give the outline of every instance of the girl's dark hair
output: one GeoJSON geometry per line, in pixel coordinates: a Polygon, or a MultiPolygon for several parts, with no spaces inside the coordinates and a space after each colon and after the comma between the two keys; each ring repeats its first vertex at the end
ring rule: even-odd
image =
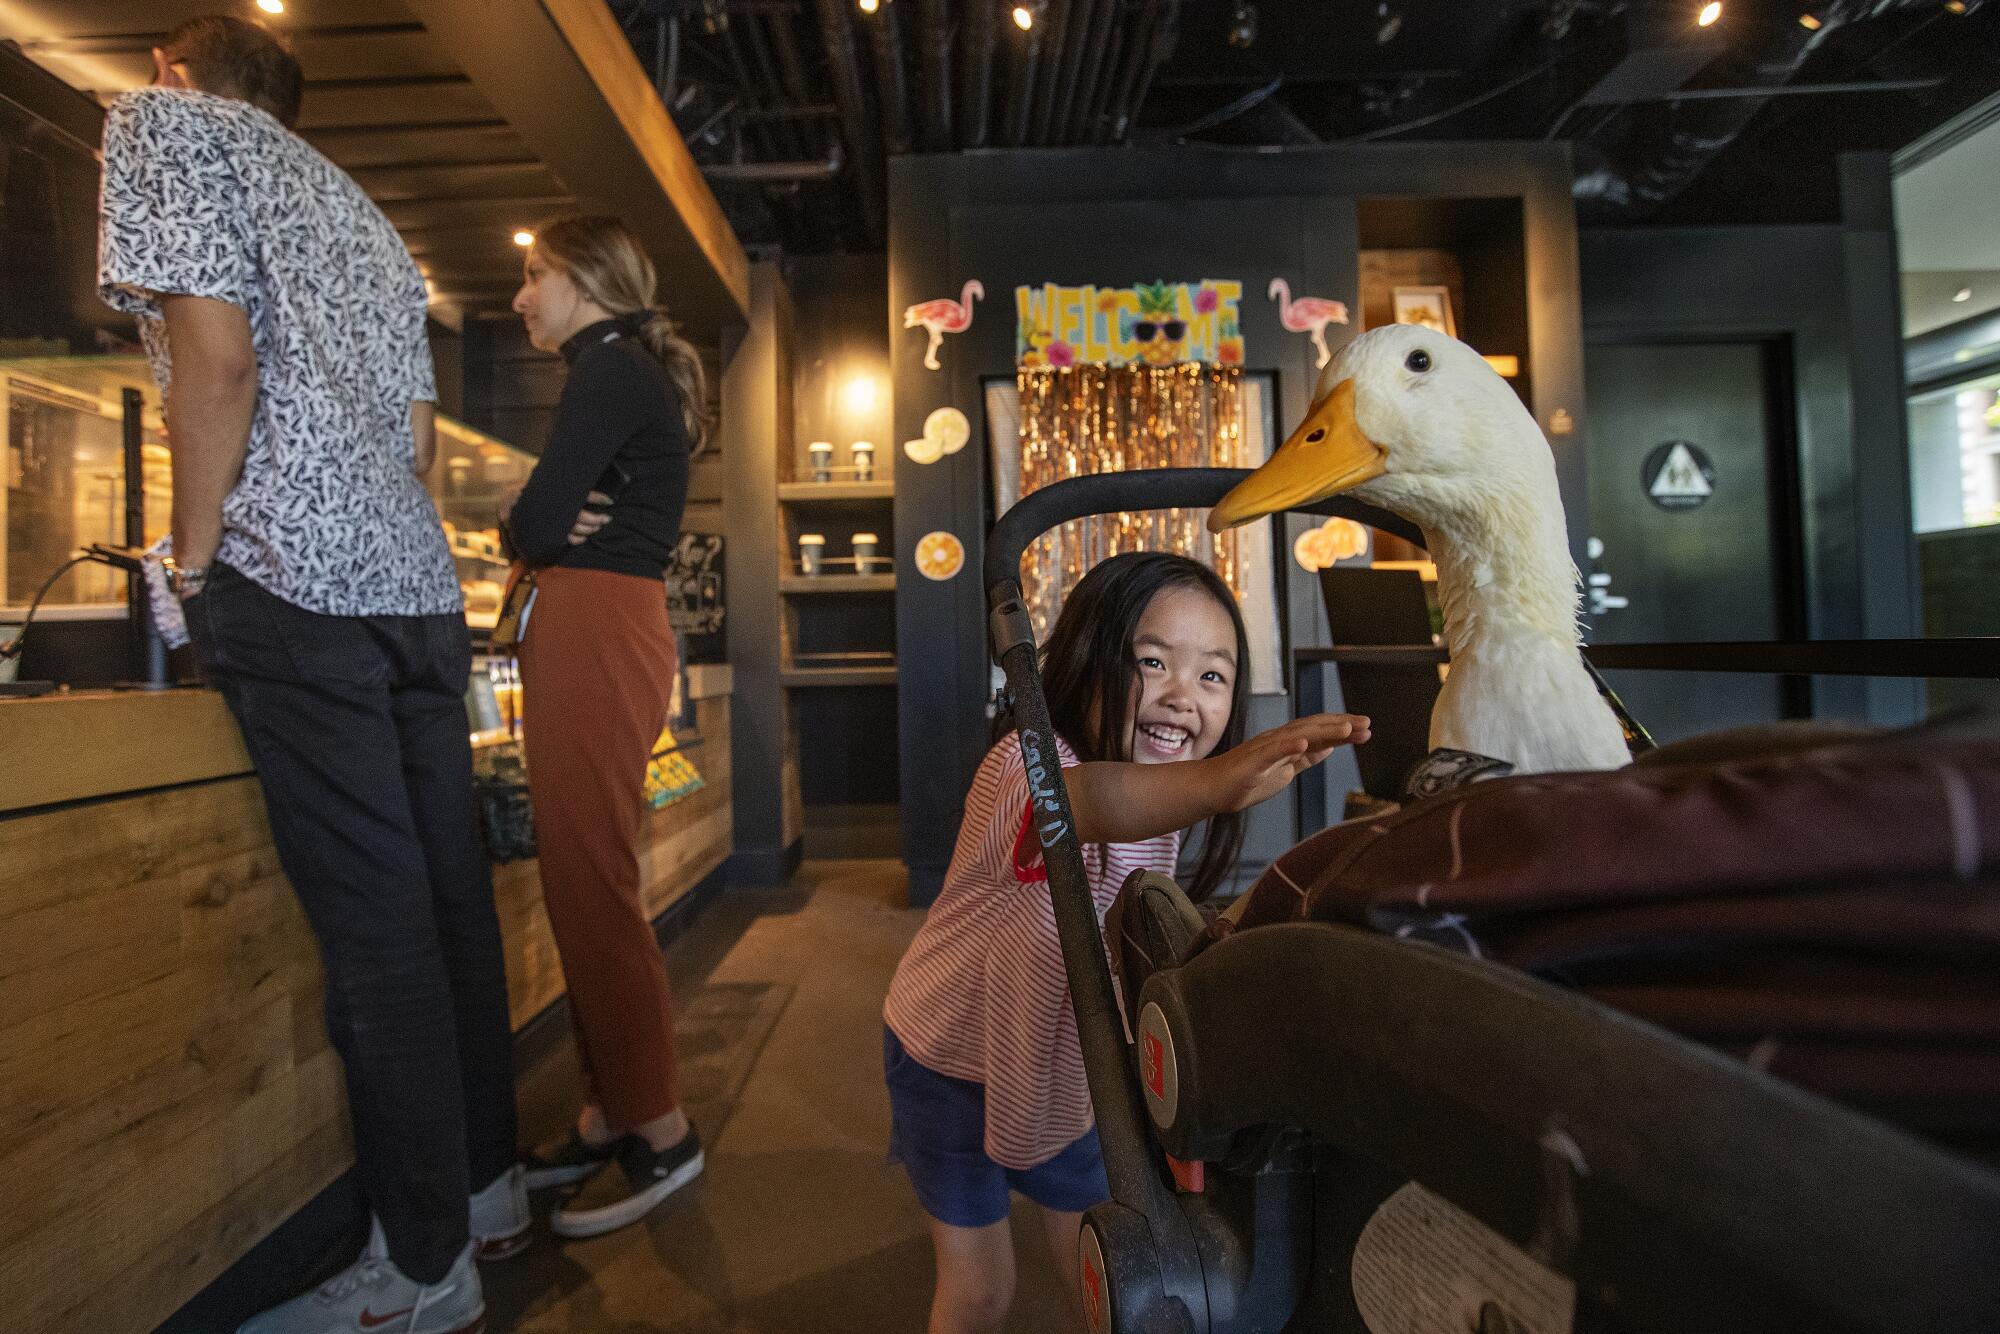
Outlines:
{"type": "MultiPolygon", "coordinates": [[[[1227,610],[1235,631],[1237,668],[1228,722],[1214,753],[1222,752],[1243,740],[1247,711],[1249,671],[1247,633],[1233,592],[1210,568],[1182,556],[1157,553],[1127,553],[1108,558],[1089,571],[1070,594],[1041,653],[1041,673],[1053,727],[1084,761],[1128,761],[1137,697],[1138,666],[1132,646],[1142,616],[1155,597],[1165,589],[1183,587],[1205,591],[1227,610]]],[[[1216,815],[1207,821],[1200,855],[1187,893],[1196,901],[1206,898],[1233,868],[1243,844],[1245,816],[1241,811],[1216,815]]]]}
{"type": "Polygon", "coordinates": [[[651,355],[660,362],[677,390],[683,422],[693,452],[700,453],[709,433],[706,374],[699,351],[683,337],[656,298],[656,269],[635,234],[618,218],[607,215],[567,215],[544,224],[534,234],[535,252],[564,272],[585,296],[628,324],[651,355]]]}

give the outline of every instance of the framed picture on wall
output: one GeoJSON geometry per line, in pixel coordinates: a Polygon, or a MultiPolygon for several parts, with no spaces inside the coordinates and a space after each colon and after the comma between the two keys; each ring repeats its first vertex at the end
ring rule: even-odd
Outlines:
{"type": "Polygon", "coordinates": [[[1456,338],[1456,330],[1449,290],[1446,286],[1395,287],[1392,292],[1394,322],[1419,325],[1456,338]]]}

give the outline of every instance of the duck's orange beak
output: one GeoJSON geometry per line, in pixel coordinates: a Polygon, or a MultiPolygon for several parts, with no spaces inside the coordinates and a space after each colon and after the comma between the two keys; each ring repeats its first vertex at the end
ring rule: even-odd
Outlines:
{"type": "Polygon", "coordinates": [[[1208,516],[1207,528],[1218,533],[1270,514],[1286,511],[1345,491],[1384,474],[1386,453],[1361,430],[1355,413],[1356,385],[1351,378],[1342,380],[1313,407],[1304,421],[1266,462],[1224,497],[1208,516]]]}

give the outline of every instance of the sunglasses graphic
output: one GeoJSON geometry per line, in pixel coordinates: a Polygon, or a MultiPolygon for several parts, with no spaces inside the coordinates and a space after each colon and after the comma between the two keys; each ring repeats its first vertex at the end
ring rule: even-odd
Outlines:
{"type": "Polygon", "coordinates": [[[1134,338],[1140,342],[1149,342],[1163,334],[1170,341],[1178,341],[1185,337],[1187,329],[1187,322],[1182,320],[1171,320],[1163,322],[1147,321],[1136,322],[1133,326],[1134,338]]]}

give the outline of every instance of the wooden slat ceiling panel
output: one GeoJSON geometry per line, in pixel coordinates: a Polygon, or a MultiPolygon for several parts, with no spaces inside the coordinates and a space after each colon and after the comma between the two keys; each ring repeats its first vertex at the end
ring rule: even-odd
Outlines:
{"type": "Polygon", "coordinates": [[[430,76],[448,78],[450,82],[415,82],[401,79],[324,81],[315,79],[306,88],[298,130],[310,140],[321,129],[395,124],[458,123],[500,119],[488,101],[460,76],[430,76]]]}
{"type": "MultiPolygon", "coordinates": [[[[504,308],[520,282],[521,253],[511,235],[575,204],[560,180],[524,144],[401,0],[289,0],[285,16],[274,23],[298,54],[308,79],[299,132],[361,183],[404,234],[439,300],[473,308],[504,308]]],[[[175,23],[214,7],[213,0],[8,0],[0,5],[0,36],[16,38],[40,63],[104,101],[152,77],[151,49],[175,23]]]]}

